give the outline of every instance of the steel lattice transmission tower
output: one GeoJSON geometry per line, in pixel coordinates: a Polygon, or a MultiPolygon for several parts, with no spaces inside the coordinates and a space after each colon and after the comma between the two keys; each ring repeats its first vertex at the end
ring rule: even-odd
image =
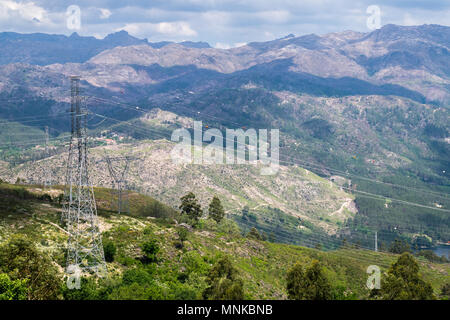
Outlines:
{"type": "MultiPolygon", "coordinates": [[[[43,180],[44,188],[45,188],[51,185],[52,183],[50,167],[47,166],[44,170],[44,182],[43,180]]],[[[47,126],[45,126],[45,157],[49,157],[50,156],[49,149],[49,127],[47,126]]]]}
{"type": "Polygon", "coordinates": [[[111,178],[113,182],[113,188],[116,190],[118,199],[118,213],[129,213],[129,203],[128,192],[127,177],[130,161],[138,159],[130,156],[118,157],[112,157],[106,156],[105,159],[111,178]],[[121,162],[125,164],[119,171],[118,166],[113,166],[113,162],[121,162]]]}
{"type": "Polygon", "coordinates": [[[93,188],[89,181],[87,154],[86,108],[82,108],[82,100],[79,94],[80,92],[79,86],[80,78],[77,76],[71,76],[71,137],[67,167],[66,184],[62,220],[66,225],[67,230],[69,234],[67,258],[67,269],[73,270],[78,267],[82,272],[106,272],[106,267],[102,243],[101,234],[99,228],[96,205],[93,188]]]}

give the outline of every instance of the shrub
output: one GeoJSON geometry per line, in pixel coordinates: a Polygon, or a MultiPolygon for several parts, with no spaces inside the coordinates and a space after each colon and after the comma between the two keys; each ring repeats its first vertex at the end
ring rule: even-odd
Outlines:
{"type": "Polygon", "coordinates": [[[178,237],[181,242],[182,243],[187,240],[188,232],[187,228],[181,227],[177,229],[177,233],[178,237]]]}
{"type": "Polygon", "coordinates": [[[405,252],[400,256],[396,262],[392,264],[385,277],[382,278],[381,287],[379,294],[383,300],[425,300],[434,299],[433,290],[430,284],[424,281],[419,274],[419,266],[413,256],[409,253],[405,252]]]}
{"type": "Polygon", "coordinates": [[[23,279],[11,280],[7,274],[2,273],[0,276],[0,300],[26,300],[28,291],[29,290],[27,285],[28,281],[27,279],[23,279]]]}
{"type": "Polygon", "coordinates": [[[262,238],[258,231],[255,227],[252,227],[250,231],[247,235],[247,238],[257,240],[262,240],[262,238]]]}
{"type": "Polygon", "coordinates": [[[80,289],[69,289],[66,283],[64,283],[63,288],[63,296],[65,300],[99,300],[99,292],[97,284],[93,278],[82,277],[80,280],[80,289]]]}
{"type": "Polygon", "coordinates": [[[445,284],[441,287],[441,295],[442,297],[446,297],[447,299],[450,298],[450,282],[445,284]]]}
{"type": "Polygon", "coordinates": [[[331,286],[319,261],[314,260],[309,267],[305,268],[299,263],[295,264],[287,273],[287,290],[289,299],[300,300],[329,300],[333,298],[333,291],[331,286]]]}
{"type": "Polygon", "coordinates": [[[157,255],[160,249],[158,244],[156,240],[151,240],[142,244],[141,249],[143,250],[144,254],[144,262],[149,263],[158,261],[157,260],[157,255]]]}
{"type": "Polygon", "coordinates": [[[47,299],[56,299],[60,292],[61,286],[60,278],[57,270],[48,256],[38,250],[34,244],[26,237],[17,235],[12,237],[8,242],[0,247],[0,269],[7,273],[11,280],[28,279],[29,283],[28,299],[36,300],[47,299]]]}
{"type": "Polygon", "coordinates": [[[391,243],[389,250],[389,252],[397,254],[401,254],[405,252],[411,252],[411,249],[409,244],[404,240],[402,240],[396,239],[395,241],[391,243]]]}
{"type": "Polygon", "coordinates": [[[235,221],[228,219],[223,219],[217,226],[217,231],[231,236],[239,236],[241,233],[241,231],[239,227],[235,221]]]}
{"type": "Polygon", "coordinates": [[[242,280],[238,278],[238,272],[227,257],[224,257],[217,262],[211,269],[206,280],[208,287],[204,290],[203,295],[204,299],[217,300],[242,300],[244,297],[243,284],[242,280]]]}
{"type": "Polygon", "coordinates": [[[114,243],[110,241],[106,241],[103,245],[104,251],[105,260],[108,262],[113,262],[114,260],[117,249],[114,243]]]}

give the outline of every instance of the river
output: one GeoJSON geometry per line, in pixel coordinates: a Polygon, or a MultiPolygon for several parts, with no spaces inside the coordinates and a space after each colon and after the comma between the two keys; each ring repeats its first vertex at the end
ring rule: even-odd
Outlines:
{"type": "Polygon", "coordinates": [[[449,258],[450,256],[450,246],[446,245],[440,245],[432,249],[433,252],[439,256],[445,256],[449,258]]]}

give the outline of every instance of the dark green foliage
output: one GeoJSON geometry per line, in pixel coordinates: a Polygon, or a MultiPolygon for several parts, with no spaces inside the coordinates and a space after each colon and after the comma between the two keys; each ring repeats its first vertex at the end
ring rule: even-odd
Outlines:
{"type": "Polygon", "coordinates": [[[421,248],[426,247],[430,247],[432,246],[432,242],[428,237],[424,236],[418,236],[414,238],[413,245],[418,247],[421,248]]]}
{"type": "Polygon", "coordinates": [[[26,300],[28,292],[28,280],[24,279],[24,280],[19,279],[15,280],[11,280],[8,274],[0,273],[0,300],[26,300]]]}
{"type": "Polygon", "coordinates": [[[252,227],[250,231],[247,235],[247,238],[257,240],[262,240],[262,238],[258,231],[255,227],[252,227]]]}
{"type": "Polygon", "coordinates": [[[242,210],[242,214],[243,218],[247,217],[249,214],[249,208],[246,204],[242,210]]]}
{"type": "Polygon", "coordinates": [[[181,204],[179,207],[182,213],[186,215],[191,219],[196,222],[200,219],[199,218],[203,215],[203,212],[199,203],[195,196],[192,192],[189,192],[188,194],[182,197],[181,198],[181,204]]]}
{"type": "Polygon", "coordinates": [[[122,283],[126,285],[130,285],[134,283],[136,283],[140,285],[144,285],[151,282],[152,280],[152,269],[134,268],[133,269],[129,269],[124,272],[122,276],[122,283]]]}
{"type": "Polygon", "coordinates": [[[442,263],[446,263],[450,262],[445,256],[440,256],[435,253],[431,250],[421,250],[415,254],[416,256],[425,258],[431,262],[442,263]]]}
{"type": "Polygon", "coordinates": [[[381,280],[381,287],[379,291],[379,296],[384,300],[425,300],[434,299],[433,290],[430,284],[424,281],[419,273],[419,266],[412,255],[406,252],[400,256],[396,262],[392,264],[386,275],[381,280]]]}
{"type": "Polygon", "coordinates": [[[157,260],[157,255],[160,249],[157,241],[155,240],[151,240],[142,244],[141,249],[143,250],[144,254],[144,262],[147,263],[156,262],[157,260]]]}
{"type": "Polygon", "coordinates": [[[160,202],[155,200],[154,200],[147,204],[139,210],[139,215],[144,216],[149,216],[159,218],[172,218],[176,216],[176,211],[160,202]]]}
{"type": "Polygon", "coordinates": [[[333,129],[330,123],[327,120],[315,118],[310,120],[309,120],[304,123],[303,124],[304,127],[311,131],[312,135],[316,138],[321,139],[325,139],[331,136],[333,131],[333,129]]]}
{"type": "Polygon", "coordinates": [[[69,289],[65,282],[62,290],[63,296],[65,300],[100,300],[100,292],[95,279],[91,278],[82,277],[80,281],[80,289],[69,289]]]}
{"type": "Polygon", "coordinates": [[[328,279],[327,278],[321,265],[318,260],[313,260],[309,267],[305,268],[299,263],[295,265],[288,271],[287,278],[287,290],[289,299],[298,300],[329,300],[333,298],[333,291],[328,279]]]}
{"type": "Polygon", "coordinates": [[[106,241],[103,243],[104,253],[104,254],[106,262],[113,262],[117,249],[114,243],[110,241],[106,241]]]}
{"type": "Polygon", "coordinates": [[[180,241],[182,243],[187,240],[188,232],[187,228],[181,227],[177,229],[177,234],[180,241]]]}
{"type": "Polygon", "coordinates": [[[242,280],[238,278],[238,273],[227,256],[218,261],[211,269],[206,280],[208,286],[203,293],[203,298],[211,300],[242,300],[244,297],[243,284],[242,280]]]}
{"type": "Polygon", "coordinates": [[[214,196],[209,206],[209,217],[213,219],[218,223],[224,218],[225,213],[222,205],[219,198],[216,196],[214,196]]]}
{"type": "Polygon", "coordinates": [[[405,252],[411,252],[411,249],[409,244],[404,240],[395,239],[395,241],[391,243],[389,250],[389,252],[397,254],[401,254],[405,252]]]}
{"type": "Polygon", "coordinates": [[[47,299],[56,299],[60,292],[60,286],[61,282],[60,277],[56,268],[52,263],[49,257],[37,249],[33,242],[22,236],[13,236],[8,242],[0,247],[0,268],[3,272],[7,273],[12,280],[23,279],[27,279],[29,284],[30,289],[28,293],[28,299],[36,300],[47,299]]]}
{"type": "Polygon", "coordinates": [[[442,128],[437,126],[433,124],[428,124],[425,126],[424,133],[424,134],[430,137],[437,138],[444,138],[447,136],[448,132],[446,128],[442,128]]]}
{"type": "Polygon", "coordinates": [[[445,284],[441,287],[441,296],[444,298],[450,299],[450,282],[445,284]]]}
{"type": "Polygon", "coordinates": [[[332,299],[335,300],[357,300],[358,298],[357,294],[348,290],[345,286],[341,285],[337,285],[337,286],[332,288],[332,299]]]}
{"type": "Polygon", "coordinates": [[[38,197],[38,199],[42,201],[51,202],[53,202],[53,200],[50,195],[46,194],[44,194],[38,197]]]}

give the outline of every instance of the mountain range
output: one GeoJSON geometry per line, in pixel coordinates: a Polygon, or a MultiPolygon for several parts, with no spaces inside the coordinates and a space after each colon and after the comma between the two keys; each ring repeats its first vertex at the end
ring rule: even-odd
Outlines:
{"type": "MultiPolygon", "coordinates": [[[[450,181],[449,113],[450,99],[450,27],[436,25],[408,26],[387,25],[370,33],[347,31],[322,35],[288,36],[268,42],[252,42],[236,48],[218,49],[201,42],[165,42],[153,43],[133,37],[123,31],[98,39],[74,34],[69,37],[57,35],[0,33],[0,74],[0,118],[9,122],[16,132],[42,132],[44,126],[48,126],[56,149],[59,139],[69,132],[69,121],[65,117],[69,104],[70,75],[80,75],[83,94],[89,97],[88,104],[92,114],[89,123],[90,132],[95,136],[104,131],[121,135],[127,141],[142,147],[151,139],[171,138],[165,121],[143,121],[146,114],[160,110],[191,119],[201,120],[209,127],[281,128],[281,157],[286,166],[296,164],[326,178],[339,176],[351,179],[357,213],[353,219],[341,220],[331,228],[335,234],[341,233],[370,243],[374,229],[388,238],[404,237],[410,240],[422,233],[437,241],[448,241],[450,237],[448,211],[450,204],[448,196],[450,181]],[[394,201],[390,199],[414,202],[416,206],[394,201]]],[[[0,132],[3,160],[19,157],[14,166],[2,176],[12,181],[25,172],[32,172],[36,164],[18,156],[27,140],[5,126],[0,132]]],[[[161,200],[171,202],[180,195],[161,182],[158,191],[161,200]]],[[[272,204],[294,217],[288,196],[272,204]]],[[[259,183],[257,190],[267,189],[269,194],[276,192],[276,187],[259,183]]],[[[155,181],[164,181],[161,170],[154,167],[155,181]]],[[[331,225],[314,216],[315,226],[331,225]]],[[[236,192],[240,185],[234,181],[225,190],[231,186],[236,192]]],[[[205,181],[219,173],[215,171],[205,176],[205,181]]],[[[42,143],[41,135],[34,145],[26,144],[31,147],[42,143]]],[[[238,213],[240,205],[228,207],[238,213]]],[[[243,201],[242,205],[249,204],[257,198],[243,201]]],[[[220,188],[215,180],[215,191],[220,188]]]]}

